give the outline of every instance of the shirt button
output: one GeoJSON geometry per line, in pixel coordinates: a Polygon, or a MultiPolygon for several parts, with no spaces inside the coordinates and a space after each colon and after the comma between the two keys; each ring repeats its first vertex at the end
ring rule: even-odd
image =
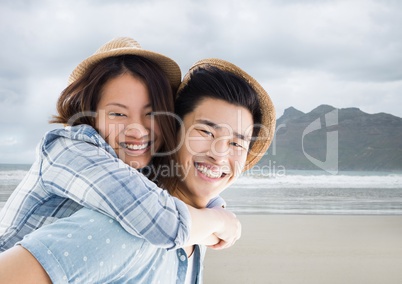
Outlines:
{"type": "Polygon", "coordinates": [[[181,261],[185,261],[186,260],[186,256],[185,255],[181,255],[180,258],[181,261]]]}

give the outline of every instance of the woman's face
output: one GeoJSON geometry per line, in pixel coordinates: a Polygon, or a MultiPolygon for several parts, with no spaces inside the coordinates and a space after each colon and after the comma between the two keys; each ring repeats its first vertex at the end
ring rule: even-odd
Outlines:
{"type": "Polygon", "coordinates": [[[119,158],[129,165],[137,169],[146,166],[150,161],[152,156],[161,146],[160,130],[152,115],[152,108],[146,85],[140,80],[130,74],[124,74],[108,81],[104,86],[102,90],[101,98],[97,106],[97,111],[96,126],[100,134],[105,140],[115,151],[119,158]]]}
{"type": "Polygon", "coordinates": [[[178,187],[176,191],[177,196],[185,202],[198,208],[205,207],[210,199],[218,195],[227,187],[235,181],[237,177],[241,174],[245,164],[253,128],[253,122],[252,115],[246,108],[234,105],[219,99],[206,98],[196,107],[194,111],[186,115],[183,120],[183,124],[185,133],[180,135],[180,148],[178,153],[179,171],[181,175],[178,187]]]}

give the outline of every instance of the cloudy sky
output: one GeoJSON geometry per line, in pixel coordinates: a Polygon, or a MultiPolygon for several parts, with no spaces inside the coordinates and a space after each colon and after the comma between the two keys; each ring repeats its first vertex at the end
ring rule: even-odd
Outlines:
{"type": "Polygon", "coordinates": [[[386,112],[402,118],[402,2],[397,0],[265,0],[207,0],[203,1],[191,0],[113,0],[82,0],[78,1],[58,0],[0,0],[0,163],[31,163],[34,159],[35,147],[45,132],[57,126],[46,123],[55,111],[55,103],[60,92],[66,85],[69,74],[79,62],[91,54],[104,43],[118,36],[129,36],[135,39],[145,48],[160,52],[173,58],[179,63],[183,73],[197,60],[209,57],[218,57],[237,64],[258,80],[266,89],[276,105],[278,118],[290,105],[306,113],[322,104],[328,104],[338,108],[357,107],[368,113],[386,112]]]}

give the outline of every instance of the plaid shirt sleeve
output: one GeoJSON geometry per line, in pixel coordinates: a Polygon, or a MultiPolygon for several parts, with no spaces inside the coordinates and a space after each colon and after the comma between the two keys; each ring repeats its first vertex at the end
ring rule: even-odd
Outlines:
{"type": "Polygon", "coordinates": [[[40,173],[40,180],[42,187],[50,193],[68,198],[86,207],[91,208],[109,216],[118,221],[125,230],[131,234],[144,238],[158,247],[171,248],[182,246],[189,236],[190,216],[186,205],[178,199],[169,195],[167,191],[159,188],[135,169],[131,168],[122,161],[98,145],[92,144],[86,141],[70,139],[65,137],[60,137],[49,143],[42,144],[42,152],[43,158],[40,173]]]}

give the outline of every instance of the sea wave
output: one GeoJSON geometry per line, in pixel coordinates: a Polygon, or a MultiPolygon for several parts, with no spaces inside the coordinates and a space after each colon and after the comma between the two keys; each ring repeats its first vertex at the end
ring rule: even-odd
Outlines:
{"type": "MultiPolygon", "coordinates": [[[[402,174],[397,173],[385,174],[384,173],[378,174],[374,173],[355,175],[352,173],[333,175],[313,174],[306,172],[301,173],[303,174],[292,174],[280,175],[260,176],[244,175],[237,180],[233,186],[238,187],[270,187],[293,188],[301,187],[304,188],[398,188],[402,189],[402,174]]],[[[25,176],[29,172],[26,170],[4,170],[0,172],[0,183],[2,184],[19,183],[25,176]]]]}
{"type": "Polygon", "coordinates": [[[293,188],[301,187],[304,188],[402,188],[402,174],[376,175],[365,175],[367,176],[360,175],[358,176],[350,175],[299,175],[279,175],[261,178],[262,177],[247,176],[243,176],[237,180],[234,186],[239,187],[270,187],[293,188]]]}
{"type": "Polygon", "coordinates": [[[20,181],[24,178],[28,171],[22,170],[11,170],[9,171],[0,171],[0,181],[20,181]]]}

